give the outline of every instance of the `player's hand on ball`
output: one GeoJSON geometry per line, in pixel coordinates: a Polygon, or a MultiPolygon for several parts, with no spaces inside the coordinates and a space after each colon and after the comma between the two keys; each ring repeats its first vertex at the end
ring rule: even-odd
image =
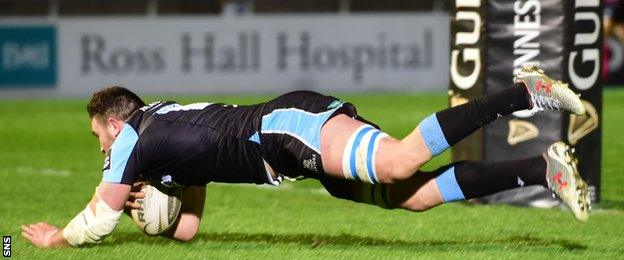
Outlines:
{"type": "Polygon", "coordinates": [[[56,234],[62,230],[53,225],[43,222],[38,223],[29,225],[22,225],[22,235],[30,241],[34,245],[38,247],[44,248],[51,247],[55,246],[56,244],[53,238],[55,234],[56,234]]]}
{"type": "Polygon", "coordinates": [[[152,184],[136,185],[141,190],[134,192],[134,201],[126,203],[126,207],[130,209],[130,215],[137,226],[145,233],[149,235],[158,235],[168,230],[176,221],[180,212],[181,206],[180,193],[182,189],[176,188],[166,187],[156,183],[152,184]]]}
{"type": "Polygon", "coordinates": [[[135,183],[134,183],[129,196],[128,201],[126,201],[125,206],[126,210],[138,209],[142,206],[135,200],[139,199],[143,199],[145,197],[145,193],[142,190],[145,185],[147,185],[147,182],[137,182],[135,183]]]}

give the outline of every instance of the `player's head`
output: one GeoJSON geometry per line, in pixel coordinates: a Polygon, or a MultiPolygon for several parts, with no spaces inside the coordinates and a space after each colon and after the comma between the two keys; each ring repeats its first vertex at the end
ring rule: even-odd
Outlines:
{"type": "Polygon", "coordinates": [[[124,123],[133,112],[146,105],[136,94],[125,88],[118,86],[113,86],[101,90],[93,94],[92,98],[87,106],[87,110],[91,119],[91,126],[93,134],[99,139],[100,144],[100,148],[103,153],[107,153],[118,134],[120,133],[124,123]]]}

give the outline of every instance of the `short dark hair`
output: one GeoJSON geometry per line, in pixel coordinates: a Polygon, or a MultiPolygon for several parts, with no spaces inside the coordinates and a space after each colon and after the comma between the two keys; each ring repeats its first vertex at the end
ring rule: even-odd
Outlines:
{"type": "Polygon", "coordinates": [[[114,117],[120,120],[126,120],[135,111],[145,105],[145,104],[136,94],[125,88],[120,86],[111,86],[103,89],[93,94],[92,98],[87,106],[87,112],[89,113],[89,117],[92,118],[95,116],[114,117]]]}

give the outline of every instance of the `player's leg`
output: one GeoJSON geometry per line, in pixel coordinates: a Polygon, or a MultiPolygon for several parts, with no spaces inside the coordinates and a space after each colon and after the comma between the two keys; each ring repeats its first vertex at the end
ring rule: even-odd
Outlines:
{"type": "Polygon", "coordinates": [[[530,109],[533,113],[547,109],[562,110],[581,115],[586,112],[578,96],[568,88],[566,84],[551,79],[541,70],[534,66],[524,68],[516,75],[515,84],[499,92],[470,101],[465,104],[440,111],[431,115],[421,122],[415,130],[402,140],[394,139],[363,123],[343,115],[336,116],[327,121],[321,130],[321,139],[322,161],[325,172],[335,177],[343,176],[348,179],[357,179],[372,183],[390,183],[407,179],[432,157],[441,153],[482,126],[498,118],[523,109],[530,109]]]}
{"type": "MultiPolygon", "coordinates": [[[[426,120],[408,136],[402,140],[398,140],[379,131],[371,126],[342,114],[336,116],[327,121],[321,130],[321,147],[323,168],[326,174],[331,176],[357,180],[374,184],[381,183],[388,184],[406,180],[419,170],[418,169],[435,155],[445,150],[461,138],[451,139],[458,135],[453,133],[463,131],[466,135],[481,126],[471,115],[457,115],[471,109],[468,108],[456,107],[439,112],[437,117],[445,119],[434,126],[431,120],[426,120]],[[451,134],[446,134],[441,131],[447,127],[451,134]]],[[[474,113],[475,116],[482,116],[482,113],[474,113]]],[[[481,104],[478,100],[473,104],[481,104]]]]}
{"type": "MultiPolygon", "coordinates": [[[[360,182],[351,182],[352,186],[348,188],[354,195],[354,200],[387,208],[402,208],[414,211],[423,211],[444,203],[481,197],[501,191],[528,185],[547,185],[546,178],[546,162],[542,156],[527,159],[499,162],[463,161],[442,167],[432,172],[426,172],[420,171],[405,180],[389,184],[371,184],[360,182]]],[[[328,182],[334,185],[325,185],[332,195],[339,197],[346,196],[336,186],[336,181],[321,180],[323,184],[328,182]]],[[[347,179],[343,183],[350,183],[347,179]]]]}
{"type": "Polygon", "coordinates": [[[424,148],[427,160],[443,152],[450,147],[483,126],[501,117],[520,110],[532,108],[531,98],[524,83],[517,83],[496,93],[472,100],[464,104],[439,111],[430,115],[426,118],[406,137],[400,143],[410,149],[420,149],[424,148]]]}
{"type": "Polygon", "coordinates": [[[540,156],[526,159],[498,162],[462,161],[439,169],[431,173],[423,173],[424,177],[388,187],[393,201],[402,207],[412,210],[421,211],[446,202],[458,201],[481,197],[502,191],[530,185],[541,185],[548,188],[570,208],[577,220],[586,222],[590,208],[590,203],[587,185],[580,176],[577,169],[577,161],[573,156],[569,146],[562,142],[556,142],[550,146],[546,152],[540,156]],[[410,182],[422,183],[425,178],[423,187],[432,186],[426,191],[435,190],[441,195],[439,197],[418,195],[421,192],[415,192],[410,182]]]}
{"type": "Polygon", "coordinates": [[[518,110],[530,108],[531,101],[526,88],[523,83],[517,83],[503,91],[474,100],[462,105],[440,111],[430,116],[420,123],[416,129],[402,140],[390,137],[355,119],[350,118],[345,115],[339,115],[328,120],[321,130],[321,145],[323,166],[326,173],[336,177],[343,176],[348,179],[357,179],[372,183],[384,183],[388,184],[407,179],[416,172],[425,163],[482,126],[494,120],[501,115],[506,115],[518,110]]]}
{"type": "Polygon", "coordinates": [[[424,211],[444,203],[477,198],[506,190],[529,185],[540,185],[550,188],[573,212],[577,219],[583,221],[587,219],[589,208],[589,201],[586,184],[580,177],[576,168],[576,163],[572,158],[565,144],[558,142],[550,146],[548,151],[541,156],[526,159],[500,162],[490,162],[464,161],[443,167],[433,172],[420,172],[403,181],[392,184],[372,184],[332,178],[322,178],[321,181],[327,190],[335,197],[376,205],[385,208],[401,208],[413,211],[424,211]]]}
{"type": "Polygon", "coordinates": [[[443,110],[431,115],[421,122],[414,131],[402,140],[402,144],[419,149],[422,143],[426,144],[431,156],[438,155],[476,130],[498,118],[520,110],[529,109],[532,114],[545,110],[560,110],[580,115],[585,113],[585,109],[578,95],[568,88],[568,84],[549,78],[544,72],[536,66],[526,66],[514,78],[515,84],[499,92],[472,100],[465,104],[443,110]]]}

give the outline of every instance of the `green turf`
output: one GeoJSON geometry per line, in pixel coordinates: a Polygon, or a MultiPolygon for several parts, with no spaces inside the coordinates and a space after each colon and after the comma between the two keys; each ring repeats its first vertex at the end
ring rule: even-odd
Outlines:
{"type": "MultiPolygon", "coordinates": [[[[79,249],[42,250],[29,245],[20,235],[19,224],[45,221],[62,226],[83,208],[101,177],[102,156],[98,152],[98,142],[91,136],[88,118],[84,110],[86,100],[56,100],[0,101],[0,235],[11,235],[13,239],[13,257],[23,259],[62,258],[112,258],[135,259],[151,257],[166,258],[331,258],[410,258],[467,257],[475,259],[488,258],[545,258],[551,256],[605,258],[621,258],[624,252],[624,162],[621,158],[624,139],[619,134],[624,127],[624,89],[605,90],[605,107],[603,117],[603,205],[593,212],[587,224],[576,223],[568,211],[533,209],[504,206],[470,206],[458,203],[445,205],[423,213],[412,213],[400,210],[391,211],[330,198],[315,181],[287,183],[278,188],[262,186],[212,184],[208,186],[205,214],[200,233],[194,241],[186,244],[143,235],[126,216],[117,229],[102,245],[79,249]]],[[[446,106],[446,96],[439,94],[382,94],[378,95],[339,95],[356,104],[361,114],[383,126],[386,131],[395,136],[403,136],[428,114],[446,106]]],[[[184,102],[214,100],[244,104],[262,100],[267,97],[178,98],[184,102]]],[[[426,166],[430,169],[450,161],[447,153],[426,166]]]]}

